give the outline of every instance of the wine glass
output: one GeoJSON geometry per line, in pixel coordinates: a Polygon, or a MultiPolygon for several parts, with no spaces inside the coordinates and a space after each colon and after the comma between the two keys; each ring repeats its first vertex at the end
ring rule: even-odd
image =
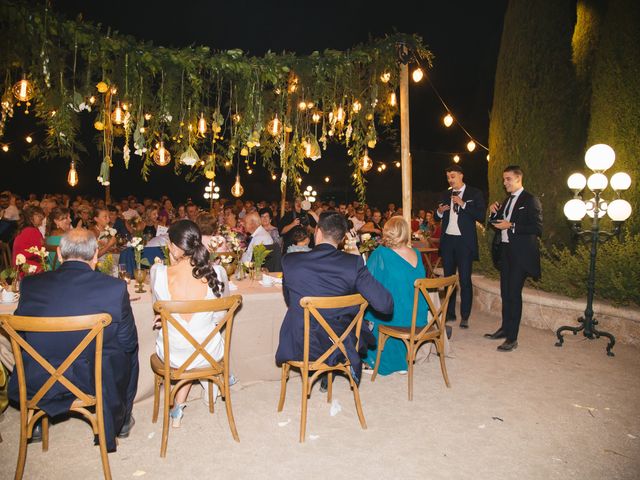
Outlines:
{"type": "Polygon", "coordinates": [[[128,272],[125,264],[119,264],[118,267],[118,277],[123,280],[127,282],[130,280],[128,272]]]}

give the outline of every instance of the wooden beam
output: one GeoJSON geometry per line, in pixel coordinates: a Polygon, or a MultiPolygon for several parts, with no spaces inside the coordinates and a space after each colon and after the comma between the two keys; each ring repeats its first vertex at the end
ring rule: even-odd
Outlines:
{"type": "Polygon", "coordinates": [[[408,65],[401,62],[400,69],[400,119],[401,141],[401,164],[402,186],[402,201],[403,217],[410,227],[411,224],[412,200],[412,163],[410,152],[409,110],[409,94],[408,65]]]}

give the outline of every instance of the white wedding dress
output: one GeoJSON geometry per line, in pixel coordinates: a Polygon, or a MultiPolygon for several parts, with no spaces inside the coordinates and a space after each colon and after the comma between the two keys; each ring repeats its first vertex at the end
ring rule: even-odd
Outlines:
{"type": "MultiPolygon", "coordinates": [[[[176,368],[181,366],[195,350],[188,340],[170,324],[168,324],[168,332],[164,332],[160,328],[156,342],[156,352],[160,358],[164,360],[163,334],[169,334],[170,362],[171,367],[176,368]]],[[[193,337],[197,341],[202,343],[213,330],[226,313],[224,310],[217,312],[201,312],[193,314],[189,321],[185,321],[179,314],[172,315],[193,337]]],[[[153,300],[172,301],[168,286],[167,266],[160,264],[154,264],[151,270],[151,285],[153,300]]],[[[216,361],[222,359],[224,354],[224,341],[219,331],[204,348],[216,361]]],[[[218,279],[225,285],[221,296],[229,296],[228,279],[225,270],[219,266],[214,266],[218,279]]],[[[200,354],[189,366],[189,369],[209,366],[209,362],[200,354]]],[[[205,299],[213,299],[217,298],[209,286],[205,299]]]]}

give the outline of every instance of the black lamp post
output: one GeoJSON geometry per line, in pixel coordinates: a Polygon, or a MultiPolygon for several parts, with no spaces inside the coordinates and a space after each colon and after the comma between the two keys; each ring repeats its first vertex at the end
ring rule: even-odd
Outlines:
{"type": "Polygon", "coordinates": [[[631,214],[631,206],[627,201],[620,198],[620,192],[628,189],[631,183],[629,175],[624,172],[618,172],[612,176],[610,182],[603,172],[612,166],[615,160],[615,152],[609,146],[602,144],[591,146],[585,155],[585,163],[593,171],[588,180],[580,173],[575,173],[570,176],[567,183],[569,187],[574,193],[574,198],[568,201],[564,207],[565,216],[572,222],[572,230],[586,242],[590,243],[591,247],[588,279],[587,286],[587,305],[583,317],[578,319],[580,326],[562,326],[556,332],[558,339],[556,346],[561,347],[564,340],[562,336],[562,331],[571,331],[575,335],[582,330],[585,337],[591,339],[605,337],[610,340],[606,348],[607,355],[614,356],[612,349],[615,344],[615,337],[610,333],[594,328],[599,322],[594,318],[593,305],[595,286],[596,261],[598,245],[619,234],[621,225],[631,214]],[[613,220],[614,229],[610,232],[600,230],[600,219],[606,214],[613,220]],[[618,197],[610,203],[603,199],[601,195],[609,183],[618,197]],[[584,230],[581,225],[582,220],[585,215],[589,215],[592,219],[590,230],[584,230]],[[594,198],[584,202],[580,194],[586,187],[594,194],[594,198]]]}

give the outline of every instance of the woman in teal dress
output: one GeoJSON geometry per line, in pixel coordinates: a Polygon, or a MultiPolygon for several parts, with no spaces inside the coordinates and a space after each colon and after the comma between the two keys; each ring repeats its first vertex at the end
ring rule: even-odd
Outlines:
{"type": "MultiPolygon", "coordinates": [[[[366,312],[365,319],[373,324],[372,332],[378,342],[378,328],[379,324],[394,326],[411,326],[414,296],[414,280],[426,277],[425,270],[419,251],[410,247],[410,232],[409,227],[403,218],[399,216],[390,218],[384,225],[383,232],[382,245],[372,252],[367,262],[367,267],[371,273],[392,295],[394,302],[394,310],[392,315],[384,316],[370,310],[366,312]]],[[[388,338],[385,344],[381,357],[378,373],[383,376],[396,372],[407,372],[407,350],[405,345],[400,339],[388,338]]],[[[420,294],[418,306],[417,326],[425,326],[427,321],[428,306],[424,297],[420,294]]],[[[372,369],[375,364],[377,349],[370,349],[365,361],[372,369]]]]}
{"type": "Polygon", "coordinates": [[[69,209],[62,207],[56,207],[51,212],[47,220],[47,235],[45,239],[45,246],[49,253],[49,265],[52,270],[57,269],[61,263],[57,257],[56,250],[60,243],[62,237],[71,227],[71,221],[69,209]]]}

